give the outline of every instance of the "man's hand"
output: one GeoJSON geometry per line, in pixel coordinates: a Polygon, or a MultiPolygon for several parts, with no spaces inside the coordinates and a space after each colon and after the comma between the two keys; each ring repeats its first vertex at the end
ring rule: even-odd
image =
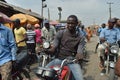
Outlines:
{"type": "Polygon", "coordinates": [[[77,61],[81,59],[83,59],[83,54],[77,53],[75,57],[77,60],[77,61]]]}
{"type": "Polygon", "coordinates": [[[16,64],[16,61],[12,61],[12,65],[16,66],[17,62],[16,64]]]}

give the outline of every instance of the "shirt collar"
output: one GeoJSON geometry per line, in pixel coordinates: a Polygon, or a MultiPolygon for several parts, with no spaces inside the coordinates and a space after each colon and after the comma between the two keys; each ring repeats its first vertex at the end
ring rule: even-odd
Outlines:
{"type": "Polygon", "coordinates": [[[114,27],[111,29],[109,29],[108,27],[105,29],[109,30],[116,29],[114,27]]]}
{"type": "Polygon", "coordinates": [[[71,34],[68,29],[67,27],[66,31],[69,35],[74,36],[78,36],[79,34],[79,32],[76,28],[76,33],[71,35],[71,34]]]}
{"type": "Polygon", "coordinates": [[[5,29],[5,26],[4,25],[0,23],[0,29],[5,29]]]}

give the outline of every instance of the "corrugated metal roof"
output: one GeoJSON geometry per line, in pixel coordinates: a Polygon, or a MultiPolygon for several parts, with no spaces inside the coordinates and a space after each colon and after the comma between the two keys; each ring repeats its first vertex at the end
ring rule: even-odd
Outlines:
{"type": "Polygon", "coordinates": [[[40,19],[42,19],[42,18],[39,14],[34,12],[30,12],[29,10],[21,8],[22,7],[13,6],[15,5],[10,4],[0,1],[0,7],[4,7],[9,9],[15,11],[22,13],[28,14],[32,16],[36,17],[40,19]]]}

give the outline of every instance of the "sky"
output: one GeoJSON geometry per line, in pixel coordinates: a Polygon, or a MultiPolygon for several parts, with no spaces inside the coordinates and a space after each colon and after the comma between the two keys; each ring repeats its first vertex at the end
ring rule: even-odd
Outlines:
{"type": "MultiPolygon", "coordinates": [[[[43,9],[43,16],[47,18],[48,18],[48,9],[49,7],[50,15],[50,19],[53,20],[57,20],[59,19],[58,12],[59,14],[58,7],[61,7],[62,9],[62,16],[61,20],[66,20],[69,15],[75,15],[77,16],[79,20],[81,20],[83,25],[88,26],[94,24],[101,25],[103,23],[107,23],[107,22],[109,18],[109,4],[106,3],[114,3],[112,4],[111,5],[111,13],[112,17],[116,17],[120,18],[120,0],[47,0],[43,3],[47,4],[47,7],[43,9]]],[[[32,11],[37,13],[41,15],[41,9],[42,1],[40,0],[5,0],[9,3],[13,5],[21,7],[25,9],[31,9],[32,11]]]]}

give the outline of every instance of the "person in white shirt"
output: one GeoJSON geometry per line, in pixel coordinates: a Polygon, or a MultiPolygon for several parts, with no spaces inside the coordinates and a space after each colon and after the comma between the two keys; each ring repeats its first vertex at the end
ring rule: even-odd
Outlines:
{"type": "Polygon", "coordinates": [[[45,20],[44,23],[44,27],[42,29],[42,37],[43,37],[48,41],[49,41],[51,44],[53,40],[56,33],[56,31],[54,27],[55,26],[52,26],[50,25],[48,20],[45,20]]]}

